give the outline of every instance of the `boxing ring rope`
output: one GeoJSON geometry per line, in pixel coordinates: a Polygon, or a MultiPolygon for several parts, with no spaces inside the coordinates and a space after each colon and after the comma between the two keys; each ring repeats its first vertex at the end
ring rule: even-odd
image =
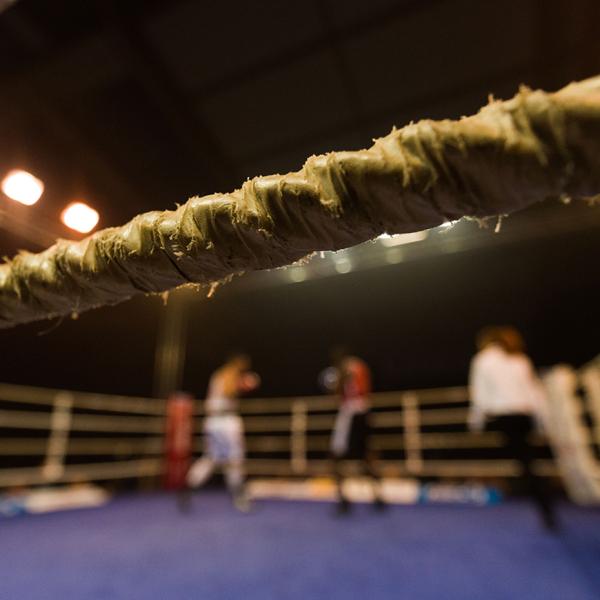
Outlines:
{"type": "Polygon", "coordinates": [[[299,172],[254,178],[232,193],[193,198],[176,210],[141,214],[123,227],[102,230],[79,242],[60,241],[41,254],[22,253],[0,267],[0,328],[56,316],[74,314],[102,305],[118,303],[138,293],[162,292],[186,284],[214,284],[241,272],[276,268],[294,263],[316,251],[336,250],[362,243],[380,235],[415,232],[463,217],[482,218],[505,215],[546,199],[593,197],[600,195],[600,77],[567,86],[554,94],[522,88],[511,101],[492,101],[476,115],[456,121],[422,121],[391,132],[366,150],[330,153],[309,158],[299,172]]]}
{"type": "Polygon", "coordinates": [[[50,480],[41,473],[39,468],[28,468],[0,470],[0,487],[15,487],[39,485],[54,483],[81,483],[85,482],[134,478],[138,479],[159,476],[162,472],[162,461],[158,459],[141,459],[128,461],[100,463],[81,465],[76,465],[65,467],[63,472],[59,478],[50,480]]]}
{"type": "Polygon", "coordinates": [[[581,369],[580,378],[586,393],[590,412],[593,417],[594,426],[593,433],[595,441],[600,447],[600,356],[593,361],[587,364],[581,369]]]}
{"type": "MultiPolygon", "coordinates": [[[[166,418],[166,402],[157,399],[95,394],[0,384],[0,461],[13,463],[18,457],[31,463],[36,457],[35,465],[0,468],[0,487],[8,487],[109,480],[158,478],[164,470],[164,433],[166,418]]],[[[481,458],[481,453],[500,449],[504,442],[499,434],[491,432],[472,433],[466,430],[467,390],[463,387],[374,393],[372,449],[381,455],[378,461],[383,474],[392,477],[484,478],[517,476],[519,470],[513,461],[500,458],[481,458]],[[451,456],[454,451],[469,452],[469,456],[458,458],[451,456]]],[[[331,466],[328,454],[336,404],[335,397],[314,397],[250,399],[241,401],[240,408],[246,432],[247,470],[250,476],[285,477],[330,476],[331,466]]],[[[591,400],[600,379],[599,361],[583,367],[578,375],[584,391],[577,409],[584,433],[582,439],[590,456],[594,454],[599,476],[600,416],[591,400]]],[[[558,472],[552,460],[540,458],[536,462],[535,469],[543,475],[556,476],[558,472]]],[[[201,432],[202,409],[195,412],[195,432],[201,432]]],[[[202,434],[194,436],[194,451],[202,451],[202,434]]],[[[537,437],[534,442],[544,452],[544,442],[537,437]]]]}
{"type": "MultiPolygon", "coordinates": [[[[73,406],[85,409],[135,413],[165,415],[164,401],[139,397],[96,394],[76,391],[78,392],[66,392],[73,395],[73,406]]],[[[16,403],[45,405],[54,404],[57,396],[66,391],[47,388],[39,388],[7,384],[3,383],[0,387],[0,401],[4,401],[16,403]]]]}

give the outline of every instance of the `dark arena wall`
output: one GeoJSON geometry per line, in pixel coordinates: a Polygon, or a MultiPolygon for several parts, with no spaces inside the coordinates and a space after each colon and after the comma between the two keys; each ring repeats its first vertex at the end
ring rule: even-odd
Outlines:
{"type": "MultiPolygon", "coordinates": [[[[316,375],[328,361],[328,349],[342,342],[367,359],[373,368],[376,389],[385,390],[465,384],[476,331],[489,322],[512,323],[522,328],[535,364],[542,367],[564,362],[579,365],[596,356],[600,314],[597,310],[596,258],[600,253],[600,240],[593,229],[579,234],[415,260],[407,263],[294,284],[245,289],[233,282],[218,289],[214,298],[207,299],[203,293],[192,294],[184,388],[201,397],[205,390],[209,374],[233,348],[247,349],[263,379],[260,396],[292,395],[317,392],[316,375]]],[[[0,365],[0,381],[111,393],[152,394],[155,343],[163,305],[159,297],[137,298],[115,307],[84,313],[76,321],[46,322],[0,331],[0,342],[5,350],[0,365]]]]}

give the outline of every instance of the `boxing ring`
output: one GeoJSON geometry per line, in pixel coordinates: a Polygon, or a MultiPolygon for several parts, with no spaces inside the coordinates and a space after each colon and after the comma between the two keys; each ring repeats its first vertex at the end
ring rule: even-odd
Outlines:
{"type": "MultiPolygon", "coordinates": [[[[164,469],[166,402],[161,399],[107,395],[0,384],[0,488],[96,481],[136,480],[147,488],[155,487],[164,469]]],[[[467,426],[468,395],[465,387],[373,393],[373,433],[371,442],[382,474],[390,478],[434,478],[444,480],[460,480],[514,477],[518,472],[517,464],[501,457],[502,438],[495,432],[469,432],[467,426]]],[[[247,399],[239,404],[244,423],[248,458],[245,469],[252,478],[293,478],[326,477],[330,475],[329,444],[336,411],[336,399],[329,396],[247,399]]],[[[600,404],[598,400],[599,362],[592,362],[577,373],[581,388],[575,409],[580,426],[579,444],[600,474],[600,404]]],[[[540,454],[535,469],[542,475],[556,477],[559,473],[542,438],[536,440],[540,454]]],[[[200,401],[194,412],[194,453],[200,453],[203,446],[201,422],[204,417],[200,401]]]]}
{"type": "MultiPolygon", "coordinates": [[[[156,492],[163,472],[167,407],[164,400],[44,389],[2,384],[0,388],[0,489],[52,487],[95,482],[114,489],[138,487],[147,493],[119,498],[100,508],[1,520],[3,551],[0,563],[0,597],[164,598],[168,597],[253,598],[450,598],[594,600],[600,588],[598,510],[564,504],[565,527],[559,538],[540,530],[528,505],[514,501],[484,508],[439,505],[390,507],[388,513],[345,522],[333,519],[322,503],[261,501],[255,516],[235,515],[219,491],[197,496],[191,515],[178,514],[172,495],[156,492]]],[[[163,293],[183,285],[198,285],[210,290],[245,271],[268,270],[296,263],[315,252],[342,249],[388,234],[416,232],[464,217],[499,225],[503,216],[547,199],[596,203],[600,194],[600,77],[550,93],[523,89],[508,102],[492,101],[476,115],[456,121],[423,121],[392,132],[366,150],[311,156],[299,172],[250,179],[234,192],[194,198],[175,210],[140,215],[124,226],[98,232],[78,243],[62,240],[41,254],[22,253],[0,266],[0,327],[70,315],[145,293],[163,293]]],[[[374,448],[384,477],[459,481],[514,477],[517,465],[501,456],[502,441],[496,434],[467,432],[467,391],[461,387],[373,394],[374,448]]],[[[241,403],[248,452],[247,471],[252,479],[283,480],[327,477],[332,467],[327,457],[336,401],[329,397],[250,399],[241,403]]],[[[579,373],[556,378],[553,389],[556,407],[568,399],[567,428],[560,429],[559,459],[555,465],[541,439],[535,470],[551,478],[560,474],[569,491],[586,490],[581,502],[595,497],[600,441],[599,369],[596,362],[579,373]]],[[[195,432],[200,432],[201,408],[194,413],[195,432]]],[[[194,451],[202,450],[202,436],[194,434],[194,451]]]]}
{"type": "Polygon", "coordinates": [[[244,515],[234,512],[225,493],[207,491],[194,499],[192,511],[184,515],[176,510],[171,496],[151,493],[121,496],[104,507],[0,520],[3,554],[0,562],[1,596],[42,600],[54,597],[125,600],[157,600],[167,598],[208,598],[216,600],[277,598],[287,600],[325,597],[334,600],[362,597],[383,600],[399,598],[464,600],[522,598],[534,600],[597,600],[600,583],[598,564],[600,557],[599,511],[566,504],[559,507],[565,525],[559,537],[542,531],[528,502],[517,501],[486,507],[433,504],[422,506],[390,506],[384,514],[376,514],[360,505],[352,519],[336,519],[322,502],[260,501],[254,514],[244,515]]]}
{"type": "MultiPolygon", "coordinates": [[[[364,150],[311,156],[298,172],[250,179],[234,192],[191,199],[174,211],[157,211],[139,215],[126,225],[97,232],[79,242],[60,241],[40,254],[22,253],[0,265],[0,327],[76,314],[95,307],[118,303],[140,293],[164,293],[183,285],[205,286],[211,294],[218,285],[243,272],[274,269],[296,263],[315,252],[349,247],[384,235],[415,232],[463,217],[498,223],[506,215],[545,200],[586,201],[593,206],[600,196],[600,77],[595,77],[550,93],[523,88],[508,101],[492,100],[475,115],[455,121],[421,121],[393,131],[364,150]]],[[[0,472],[0,485],[22,485],[88,479],[153,477],[160,473],[160,446],[166,408],[158,401],[88,395],[65,391],[48,392],[3,386],[3,401],[22,405],[23,411],[4,411],[0,416],[0,427],[39,433],[4,443],[4,454],[46,455],[42,465],[26,463],[15,473],[5,469],[0,472]],[[95,431],[137,435],[135,442],[115,436],[112,440],[84,439],[95,431]],[[103,460],[69,464],[72,453],[103,460]],[[115,453],[129,459],[114,461],[115,453]],[[42,431],[51,431],[45,442],[42,431]]],[[[455,459],[452,464],[431,457],[432,451],[496,448],[499,440],[488,434],[477,437],[464,431],[466,393],[463,389],[429,393],[421,391],[375,396],[377,434],[374,440],[375,449],[392,457],[380,463],[394,475],[437,476],[484,476],[488,473],[510,475],[515,466],[504,462],[455,459]],[[457,425],[455,432],[434,429],[457,425]]],[[[248,401],[245,416],[251,475],[319,475],[329,469],[323,455],[334,410],[331,399],[248,401]]]]}
{"type": "MultiPolygon", "coordinates": [[[[409,597],[423,600],[526,597],[535,600],[596,600],[600,582],[597,565],[600,557],[599,509],[562,502],[559,508],[563,526],[559,536],[543,531],[529,502],[518,499],[484,506],[471,502],[431,502],[424,505],[391,504],[385,513],[376,513],[360,503],[351,520],[335,518],[321,495],[308,502],[260,494],[253,515],[235,513],[223,489],[205,490],[193,498],[190,513],[179,513],[173,494],[157,491],[164,466],[165,402],[160,400],[4,385],[0,386],[0,460],[14,465],[0,469],[0,486],[6,490],[20,486],[59,489],[90,481],[113,490],[131,490],[83,509],[0,518],[3,557],[0,563],[0,597],[26,597],[30,600],[59,596],[150,600],[168,597],[237,598],[242,590],[248,600],[268,598],[299,599],[318,595],[336,600],[353,597],[386,598],[409,597]]],[[[387,482],[403,478],[432,478],[448,482],[515,476],[516,464],[496,456],[502,441],[495,434],[466,432],[467,399],[465,387],[374,394],[374,446],[387,482]]],[[[250,486],[321,480],[329,473],[328,448],[335,404],[333,397],[249,399],[240,403],[248,440],[250,486]]],[[[577,419],[585,434],[583,450],[593,455],[598,471],[600,416],[597,392],[600,379],[600,364],[594,361],[577,372],[585,390],[578,397],[577,419]]],[[[540,439],[537,470],[554,479],[558,473],[540,439]]],[[[202,435],[194,434],[195,451],[201,451],[202,435]]],[[[193,416],[200,432],[201,409],[193,416]]]]}

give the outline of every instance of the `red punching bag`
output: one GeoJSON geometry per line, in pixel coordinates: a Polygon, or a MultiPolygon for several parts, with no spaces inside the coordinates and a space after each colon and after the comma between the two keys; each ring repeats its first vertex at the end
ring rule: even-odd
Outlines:
{"type": "Polygon", "coordinates": [[[186,393],[176,392],[170,396],[167,402],[167,411],[165,449],[166,460],[164,478],[164,487],[173,491],[184,487],[187,472],[189,468],[193,450],[193,411],[194,405],[192,396],[186,393]]]}

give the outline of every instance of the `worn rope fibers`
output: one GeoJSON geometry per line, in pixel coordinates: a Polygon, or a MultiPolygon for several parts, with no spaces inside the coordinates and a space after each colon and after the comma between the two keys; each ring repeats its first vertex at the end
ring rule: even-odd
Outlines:
{"type": "Polygon", "coordinates": [[[567,86],[555,94],[523,89],[510,101],[492,101],[477,114],[457,121],[422,121],[391,132],[366,150],[311,156],[299,172],[254,178],[232,193],[193,198],[176,210],[141,214],[122,227],[102,230],[78,242],[59,241],[41,254],[21,253],[0,267],[0,327],[78,312],[103,305],[117,303],[141,292],[161,292],[188,283],[212,283],[235,273],[285,266],[315,251],[342,249],[382,235],[423,230],[465,216],[478,218],[510,213],[542,200],[564,196],[582,197],[600,195],[600,77],[567,86]]]}

